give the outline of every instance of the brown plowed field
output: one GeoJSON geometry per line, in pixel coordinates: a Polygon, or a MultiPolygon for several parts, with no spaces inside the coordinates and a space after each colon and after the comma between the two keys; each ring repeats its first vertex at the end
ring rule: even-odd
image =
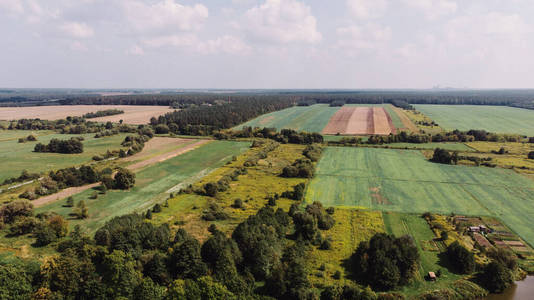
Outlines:
{"type": "Polygon", "coordinates": [[[391,118],[382,107],[341,107],[332,117],[321,133],[326,134],[357,135],[371,135],[375,134],[382,135],[387,135],[391,133],[395,133],[396,129],[393,125],[391,118]]]}
{"type": "Polygon", "coordinates": [[[383,135],[388,135],[393,132],[392,131],[392,123],[390,117],[388,120],[388,116],[386,111],[381,107],[374,107],[373,110],[374,133],[374,134],[383,135]]]}
{"type": "Polygon", "coordinates": [[[322,131],[322,133],[327,134],[335,134],[339,133],[342,134],[346,134],[347,126],[352,115],[356,108],[357,107],[343,107],[337,111],[331,118],[328,123],[322,131]]]}
{"type": "Polygon", "coordinates": [[[97,122],[118,122],[122,119],[125,124],[148,124],[151,118],[160,116],[173,110],[166,106],[107,105],[63,105],[61,106],[45,106],[23,107],[0,107],[0,120],[15,120],[24,118],[31,119],[37,118],[45,120],[52,120],[63,119],[69,116],[81,116],[86,113],[112,109],[119,109],[124,111],[124,114],[88,119],[97,122]]]}

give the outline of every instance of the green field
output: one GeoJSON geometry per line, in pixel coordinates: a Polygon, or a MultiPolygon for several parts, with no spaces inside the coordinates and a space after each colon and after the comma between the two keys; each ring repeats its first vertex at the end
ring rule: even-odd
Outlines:
{"type": "Polygon", "coordinates": [[[534,182],[510,170],[494,168],[445,165],[428,162],[419,151],[367,148],[327,147],[318,165],[316,175],[308,187],[306,198],[309,202],[320,201],[327,205],[366,207],[378,210],[421,213],[427,211],[439,213],[457,213],[471,215],[490,215],[497,216],[530,243],[534,245],[534,233],[531,229],[533,224],[530,216],[534,215],[534,182]]]}
{"type": "MultiPolygon", "coordinates": [[[[113,190],[104,195],[99,195],[98,199],[88,199],[94,191],[88,190],[74,196],[75,202],[84,199],[89,208],[89,218],[84,220],[72,220],[70,225],[80,224],[93,232],[111,218],[136,211],[144,211],[156,203],[166,199],[170,190],[179,185],[193,183],[211,171],[222,166],[234,156],[248,149],[250,143],[240,142],[231,142],[213,141],[194,150],[149,167],[143,169],[136,174],[136,186],[128,191],[113,190]]],[[[37,212],[53,211],[65,216],[72,212],[72,208],[63,207],[65,201],[61,200],[37,209],[37,212]]]]}
{"type": "Polygon", "coordinates": [[[447,130],[452,130],[457,129],[461,130],[482,129],[492,132],[499,133],[520,134],[534,136],[534,111],[525,109],[502,106],[457,105],[414,105],[416,109],[426,115],[437,123],[443,128],[447,130]]]}
{"type": "Polygon", "coordinates": [[[454,151],[471,152],[476,150],[472,148],[463,143],[393,143],[387,144],[380,145],[384,147],[389,147],[398,149],[400,148],[415,149],[419,149],[430,150],[438,148],[445,149],[450,151],[454,151]]]}
{"type": "Polygon", "coordinates": [[[395,213],[395,212],[382,213],[386,231],[397,236],[409,235],[413,237],[420,254],[420,263],[416,280],[413,284],[403,288],[403,292],[407,294],[417,294],[423,291],[428,290],[446,288],[450,285],[451,281],[460,279],[462,275],[457,275],[450,272],[443,264],[438,256],[441,251],[445,251],[445,246],[442,241],[437,240],[435,235],[429,227],[428,223],[419,215],[395,213]],[[430,282],[425,280],[425,276],[430,272],[435,272],[440,269],[443,275],[435,282],[430,282]]]}
{"type": "Polygon", "coordinates": [[[330,107],[325,104],[318,104],[310,106],[297,106],[263,115],[238,126],[234,127],[235,130],[240,129],[245,126],[252,127],[264,127],[275,128],[279,130],[284,129],[292,129],[297,131],[316,132],[321,132],[329,121],[331,117],[341,107],[330,107]]]}
{"type": "Polygon", "coordinates": [[[68,134],[58,134],[51,131],[44,131],[34,132],[38,140],[34,142],[18,143],[18,138],[25,137],[31,134],[33,131],[0,131],[0,161],[2,161],[2,172],[0,172],[0,181],[20,175],[21,171],[25,169],[31,172],[43,172],[82,164],[91,161],[93,156],[106,153],[109,150],[117,150],[121,148],[121,143],[127,134],[122,134],[95,139],[93,134],[72,135],[68,134]],[[53,138],[64,139],[68,139],[78,136],[84,137],[84,152],[80,154],[37,153],[33,152],[35,145],[40,142],[46,144],[53,138]]]}

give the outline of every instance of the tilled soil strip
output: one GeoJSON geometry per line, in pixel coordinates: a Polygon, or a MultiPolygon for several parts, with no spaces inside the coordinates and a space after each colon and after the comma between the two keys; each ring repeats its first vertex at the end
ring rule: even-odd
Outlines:
{"type": "MultiPolygon", "coordinates": [[[[190,151],[206,143],[210,142],[210,140],[201,140],[199,141],[181,148],[173,152],[162,154],[144,161],[139,162],[128,166],[126,168],[133,171],[138,170],[144,167],[164,161],[180,155],[190,151]]],[[[100,185],[100,183],[94,183],[92,184],[86,185],[78,187],[71,187],[63,190],[57,193],[45,196],[32,201],[32,204],[36,207],[42,206],[51,202],[66,198],[75,194],[77,194],[100,185]]]]}

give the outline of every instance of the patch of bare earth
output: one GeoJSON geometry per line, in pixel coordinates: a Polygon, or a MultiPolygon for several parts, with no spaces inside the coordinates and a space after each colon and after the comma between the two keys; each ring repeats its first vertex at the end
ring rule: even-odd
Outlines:
{"type": "MultiPolygon", "coordinates": [[[[206,143],[210,142],[210,140],[199,140],[199,141],[169,152],[146,159],[128,166],[126,168],[130,170],[135,171],[150,165],[158,163],[180,155],[190,151],[206,143]]],[[[95,183],[78,187],[73,187],[62,190],[60,192],[50,195],[42,197],[32,201],[32,204],[36,207],[42,206],[51,202],[66,198],[92,188],[97,187],[101,183],[95,183]]],[[[135,160],[146,157],[146,154],[151,152],[144,148],[154,148],[163,145],[169,145],[173,143],[177,143],[177,145],[183,144],[191,140],[183,139],[175,139],[171,138],[155,137],[149,141],[141,152],[133,156],[126,158],[125,160],[131,159],[137,157],[135,160]],[[177,140],[175,141],[169,141],[171,140],[177,140]],[[145,155],[142,155],[144,151],[145,155]]]]}
{"type": "Polygon", "coordinates": [[[38,207],[44,205],[48,203],[57,201],[58,200],[66,198],[73,195],[98,186],[101,183],[95,183],[91,184],[77,187],[72,187],[64,189],[54,194],[48,195],[37,199],[32,201],[32,204],[36,207],[38,207]]]}
{"type": "Polygon", "coordinates": [[[386,111],[381,107],[375,107],[374,106],[373,111],[373,112],[374,134],[381,135],[388,135],[393,132],[392,131],[391,123],[388,121],[388,117],[386,111]]]}
{"type": "Polygon", "coordinates": [[[210,140],[200,140],[196,142],[180,148],[174,151],[165,153],[133,164],[126,167],[128,169],[134,171],[150,165],[158,163],[167,160],[185,153],[190,151],[206,143],[210,142],[210,140]]]}
{"type": "Polygon", "coordinates": [[[330,119],[328,123],[322,131],[323,134],[346,134],[347,127],[351,116],[356,108],[354,107],[343,107],[337,111],[330,119]]]}
{"type": "Polygon", "coordinates": [[[274,116],[271,116],[267,117],[259,121],[259,125],[264,126],[264,125],[269,123],[270,122],[274,119],[274,116]]]}
{"type": "Polygon", "coordinates": [[[383,196],[380,191],[380,188],[378,187],[372,187],[374,188],[370,188],[371,196],[373,200],[374,203],[381,205],[387,205],[391,204],[388,200],[388,199],[383,196]]]}
{"type": "Polygon", "coordinates": [[[345,132],[347,134],[355,135],[360,134],[373,134],[373,115],[372,108],[368,107],[356,107],[351,116],[348,123],[347,128],[345,132]]]}
{"type": "Polygon", "coordinates": [[[91,121],[100,122],[118,122],[122,119],[125,124],[147,124],[152,117],[158,117],[174,110],[166,106],[153,106],[131,105],[63,105],[61,106],[46,106],[24,107],[0,107],[0,120],[15,120],[24,118],[31,119],[39,118],[45,120],[52,120],[63,119],[69,116],[81,116],[87,113],[111,109],[119,109],[124,111],[124,114],[103,117],[90,119],[91,121]]]}

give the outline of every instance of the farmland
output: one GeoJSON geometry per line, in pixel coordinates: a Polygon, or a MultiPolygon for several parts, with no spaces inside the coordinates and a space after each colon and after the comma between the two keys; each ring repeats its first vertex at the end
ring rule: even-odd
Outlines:
{"type": "Polygon", "coordinates": [[[165,106],[145,106],[123,105],[69,105],[65,106],[45,106],[23,107],[0,107],[0,120],[34,119],[37,118],[45,120],[52,120],[63,119],[69,116],[81,116],[87,113],[103,110],[114,109],[124,110],[123,114],[94,118],[89,120],[96,122],[113,122],[117,123],[121,120],[127,124],[147,124],[151,117],[157,117],[173,110],[165,106]]]}
{"type": "MultiPolygon", "coordinates": [[[[104,195],[99,195],[98,199],[87,199],[95,191],[89,190],[73,196],[74,201],[85,200],[89,210],[89,219],[71,221],[71,225],[80,224],[91,231],[95,230],[111,218],[136,211],[140,212],[167,198],[170,190],[179,184],[192,183],[227,162],[233,156],[248,148],[248,143],[236,142],[211,142],[197,149],[140,170],[136,175],[136,186],[130,190],[116,190],[110,191],[104,195]]],[[[66,217],[72,212],[72,208],[64,207],[63,201],[58,201],[38,208],[38,211],[54,211],[66,217]]]]}
{"type": "Polygon", "coordinates": [[[19,175],[23,169],[33,172],[43,172],[78,165],[85,163],[90,162],[94,155],[100,155],[105,153],[109,150],[117,150],[121,148],[121,143],[127,134],[120,134],[108,137],[98,138],[94,138],[94,134],[71,135],[67,134],[57,134],[51,131],[33,131],[0,131],[0,159],[2,162],[2,172],[0,172],[0,181],[19,175]],[[80,154],[37,153],[32,151],[38,142],[47,144],[52,138],[63,139],[68,139],[78,136],[84,137],[84,152],[80,154]],[[37,137],[37,141],[33,142],[18,143],[18,138],[25,137],[33,133],[37,137]]]}
{"type": "Polygon", "coordinates": [[[279,129],[291,129],[299,131],[316,132],[321,132],[327,135],[341,134],[348,135],[360,135],[377,134],[386,135],[390,133],[395,133],[397,128],[412,130],[414,127],[406,116],[404,116],[402,110],[396,110],[390,104],[378,105],[360,105],[348,104],[342,107],[333,107],[323,104],[318,104],[309,106],[297,106],[264,115],[233,128],[240,129],[245,126],[252,127],[266,127],[279,129]]]}
{"type": "Polygon", "coordinates": [[[344,148],[328,147],[318,165],[317,174],[308,187],[306,198],[308,202],[320,201],[327,205],[367,207],[387,211],[410,212],[421,212],[430,211],[444,213],[454,213],[485,215],[493,215],[498,217],[530,243],[534,244],[534,233],[530,229],[532,225],[529,216],[534,213],[533,207],[534,199],[534,182],[510,170],[436,164],[427,161],[419,151],[360,148],[344,148]]]}
{"type": "Polygon", "coordinates": [[[534,135],[534,111],[525,109],[500,106],[462,105],[414,105],[416,109],[424,114],[436,122],[442,127],[447,130],[459,129],[459,130],[482,129],[491,132],[513,134],[534,135]]]}
{"type": "Polygon", "coordinates": [[[252,127],[264,127],[275,128],[279,130],[284,129],[291,129],[299,131],[316,132],[321,132],[335,112],[339,110],[339,107],[330,107],[324,104],[317,104],[310,106],[296,106],[279,111],[263,115],[250,121],[233,128],[235,129],[239,129],[245,126],[252,127]]]}

